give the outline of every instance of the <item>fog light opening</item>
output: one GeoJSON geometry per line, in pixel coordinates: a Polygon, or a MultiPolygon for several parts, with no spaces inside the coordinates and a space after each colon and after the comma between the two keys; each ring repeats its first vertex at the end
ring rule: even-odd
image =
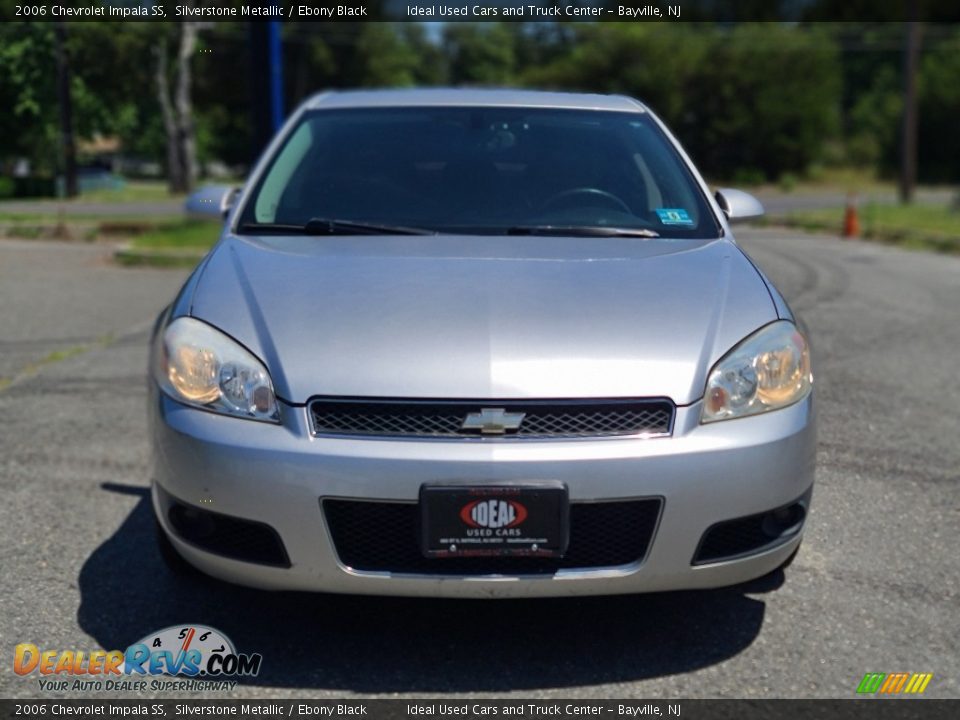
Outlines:
{"type": "Polygon", "coordinates": [[[170,521],[179,534],[192,541],[199,540],[210,537],[216,532],[216,523],[212,515],[203,511],[176,504],[170,510],[170,521]]]}
{"type": "Polygon", "coordinates": [[[768,538],[775,539],[796,534],[802,526],[805,516],[805,510],[803,505],[799,503],[773,510],[765,515],[762,522],[762,531],[768,538]]]}

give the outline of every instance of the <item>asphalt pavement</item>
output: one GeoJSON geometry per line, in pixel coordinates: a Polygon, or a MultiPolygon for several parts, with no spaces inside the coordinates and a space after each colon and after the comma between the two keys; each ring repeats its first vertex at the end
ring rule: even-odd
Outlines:
{"type": "Polygon", "coordinates": [[[263,653],[261,675],[237,687],[237,697],[452,696],[619,698],[682,697],[851,697],[865,672],[933,672],[929,697],[960,697],[960,552],[960,384],[956,367],[960,356],[960,259],[765,228],[740,231],[741,242],[805,318],[813,335],[821,430],[817,484],[806,539],[794,566],[759,582],[724,590],[626,597],[521,601],[446,601],[265,593],[212,582],[174,579],[165,571],[153,542],[145,416],[146,339],[151,321],[186,276],[180,271],[117,268],[108,263],[109,247],[0,240],[0,607],[0,697],[58,697],[12,671],[13,647],[24,641],[49,649],[121,649],[152,631],[181,623],[202,623],[225,631],[241,651],[263,653]]]}

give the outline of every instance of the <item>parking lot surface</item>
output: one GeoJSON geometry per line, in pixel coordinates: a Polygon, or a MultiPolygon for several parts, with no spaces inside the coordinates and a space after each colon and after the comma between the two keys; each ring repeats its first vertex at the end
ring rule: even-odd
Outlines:
{"type": "Polygon", "coordinates": [[[746,586],[713,591],[627,597],[523,601],[447,601],[264,593],[212,582],[179,580],[167,574],[153,543],[145,414],[146,341],[151,322],[186,277],[182,271],[114,268],[109,262],[109,247],[0,240],[0,578],[0,697],[57,697],[12,671],[13,647],[24,641],[49,649],[121,649],[154,630],[181,623],[201,623],[225,631],[240,651],[263,653],[261,675],[237,686],[235,697],[376,696],[659,697],[851,697],[865,672],[933,672],[929,697],[960,697],[960,553],[955,552],[960,530],[960,259],[771,229],[738,232],[744,246],[808,322],[814,343],[820,424],[818,477],[806,539],[795,564],[786,571],[746,586]]]}

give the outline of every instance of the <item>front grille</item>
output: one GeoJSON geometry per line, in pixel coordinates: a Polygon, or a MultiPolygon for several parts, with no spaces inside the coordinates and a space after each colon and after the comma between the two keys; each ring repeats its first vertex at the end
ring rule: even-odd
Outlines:
{"type": "Polygon", "coordinates": [[[566,555],[560,558],[499,557],[425,558],[420,549],[420,509],[417,503],[359,501],[326,499],[322,501],[326,519],[338,557],[344,565],[355,570],[435,575],[550,574],[562,569],[615,567],[639,562],[645,558],[654,533],[661,506],[660,498],[594,503],[574,503],[570,505],[570,540],[566,555]]]}
{"type": "Polygon", "coordinates": [[[486,400],[474,401],[386,400],[319,398],[309,404],[313,432],[318,435],[340,435],[425,438],[506,437],[524,439],[600,437],[622,435],[656,436],[669,435],[672,429],[674,404],[664,399],[511,401],[486,400]],[[469,417],[475,427],[463,428],[469,417]],[[481,427],[488,421],[493,421],[493,426],[481,427]]]}

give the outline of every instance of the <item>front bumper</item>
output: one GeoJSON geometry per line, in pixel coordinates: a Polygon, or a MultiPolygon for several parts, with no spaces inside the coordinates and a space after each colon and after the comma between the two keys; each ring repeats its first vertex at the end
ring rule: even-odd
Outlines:
{"type": "Polygon", "coordinates": [[[153,505],[161,526],[182,556],[205,573],[229,581],[260,588],[366,594],[460,597],[524,597],[632,593],[725,586],[758,577],[778,567],[799,546],[802,530],[772,547],[734,559],[692,564],[705,531],[719,522],[768,511],[796,501],[811,489],[814,475],[815,425],[813,396],[793,406],[763,415],[700,426],[700,404],[677,408],[673,437],[647,439],[553,440],[382,440],[311,437],[305,407],[284,407],[283,426],[242,420],[184,407],[152,388],[150,404],[154,455],[153,505]],[[663,498],[654,538],[642,562],[614,567],[573,569],[545,575],[425,575],[354,571],[339,561],[319,501],[326,498],[416,502],[423,482],[483,483],[557,479],[568,486],[571,503],[642,498],[663,498]],[[189,506],[267,524],[278,532],[290,565],[278,567],[235,560],[206,551],[178,536],[168,518],[172,497],[189,506]]]}

